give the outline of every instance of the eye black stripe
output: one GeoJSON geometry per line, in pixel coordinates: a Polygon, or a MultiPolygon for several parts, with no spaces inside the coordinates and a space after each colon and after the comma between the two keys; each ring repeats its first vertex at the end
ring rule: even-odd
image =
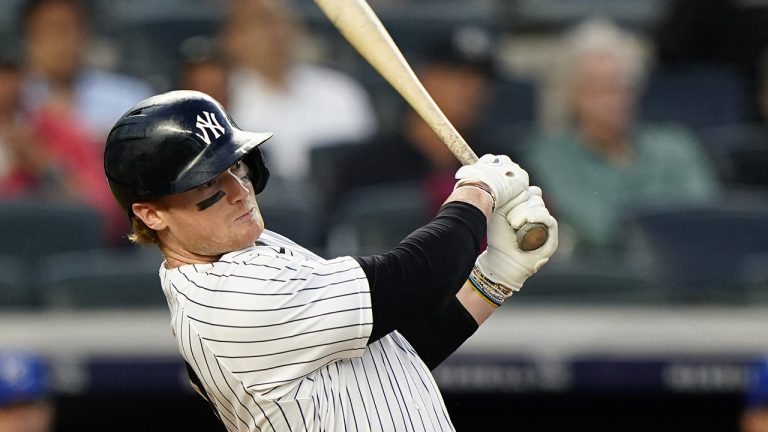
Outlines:
{"type": "Polygon", "coordinates": [[[212,206],[219,201],[225,196],[225,192],[219,191],[213,195],[205,200],[201,201],[196,204],[199,210],[202,211],[212,206]]]}

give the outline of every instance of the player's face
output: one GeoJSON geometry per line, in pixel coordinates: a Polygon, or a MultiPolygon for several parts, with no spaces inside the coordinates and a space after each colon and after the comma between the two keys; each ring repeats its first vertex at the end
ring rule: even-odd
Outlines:
{"type": "Polygon", "coordinates": [[[186,255],[214,257],[250,246],[256,241],[263,231],[264,223],[256,202],[255,194],[249,178],[249,171],[246,164],[239,162],[226,171],[207,183],[187,192],[163,197],[160,202],[161,206],[159,210],[167,227],[161,238],[165,247],[177,248],[186,255]]]}

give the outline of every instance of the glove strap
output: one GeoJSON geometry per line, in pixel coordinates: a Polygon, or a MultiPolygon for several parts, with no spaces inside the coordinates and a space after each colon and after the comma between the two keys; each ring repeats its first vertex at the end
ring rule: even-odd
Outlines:
{"type": "Polygon", "coordinates": [[[495,307],[499,306],[517,290],[515,290],[505,285],[494,282],[489,279],[475,266],[472,270],[468,279],[475,290],[480,294],[490,303],[495,307]]]}
{"type": "Polygon", "coordinates": [[[491,197],[492,201],[492,211],[495,211],[497,202],[497,197],[491,189],[487,184],[481,181],[473,179],[462,179],[457,182],[453,190],[466,186],[473,187],[480,189],[484,191],[491,197]]]}

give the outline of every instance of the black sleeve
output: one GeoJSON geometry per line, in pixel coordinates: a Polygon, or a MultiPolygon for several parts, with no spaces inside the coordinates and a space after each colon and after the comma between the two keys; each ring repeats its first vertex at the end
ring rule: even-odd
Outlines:
{"type": "Polygon", "coordinates": [[[486,217],[478,208],[463,202],[452,202],[445,205],[431,222],[411,234],[390,252],[378,255],[355,258],[364,270],[370,285],[373,319],[373,328],[369,343],[374,341],[396,329],[402,324],[419,317],[430,315],[443,306],[448,298],[454,296],[464,283],[476,259],[486,228],[486,217]]]}
{"type": "Polygon", "coordinates": [[[435,313],[402,324],[397,329],[408,341],[416,351],[419,356],[430,369],[434,369],[468,339],[479,327],[477,323],[455,296],[451,296],[435,313]]]}

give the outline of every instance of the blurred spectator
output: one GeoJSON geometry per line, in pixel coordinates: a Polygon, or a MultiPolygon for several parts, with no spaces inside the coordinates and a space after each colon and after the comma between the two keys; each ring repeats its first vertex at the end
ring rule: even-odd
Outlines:
{"type": "Polygon", "coordinates": [[[228,72],[223,60],[219,58],[210,39],[200,36],[196,36],[185,40],[181,47],[182,62],[178,88],[203,92],[211,96],[225,107],[229,106],[228,72]]]}
{"type": "Polygon", "coordinates": [[[31,127],[27,123],[20,106],[21,71],[17,61],[10,53],[3,53],[0,63],[0,196],[8,196],[17,193],[24,183],[18,172],[23,166],[36,165],[41,158],[37,158],[36,146],[30,144],[33,140],[31,127]]]}
{"type": "Polygon", "coordinates": [[[221,35],[227,58],[233,68],[230,84],[231,114],[240,127],[250,130],[267,130],[275,133],[269,149],[265,151],[272,173],[287,179],[303,180],[308,173],[309,155],[311,147],[343,141],[357,141],[369,137],[376,130],[376,118],[367,93],[357,82],[337,71],[300,61],[297,56],[300,27],[297,19],[286,0],[233,0],[221,35]]]}
{"type": "Polygon", "coordinates": [[[70,111],[78,121],[78,126],[87,132],[94,144],[102,146],[107,133],[118,117],[137,102],[151,95],[152,91],[148,85],[138,79],[89,67],[85,63],[89,45],[87,27],[87,12],[80,0],[28,0],[22,9],[23,37],[26,51],[28,74],[24,88],[24,101],[30,111],[34,112],[49,104],[54,98],[60,107],[70,111]]]}
{"type": "Polygon", "coordinates": [[[77,202],[92,206],[100,211],[108,222],[115,238],[125,231],[126,220],[112,198],[104,178],[100,152],[91,143],[91,139],[60,101],[53,99],[35,113],[28,113],[23,110],[21,102],[22,73],[17,61],[7,59],[0,62],[0,199],[30,198],[34,199],[77,202]]]}
{"type": "MultiPolygon", "coordinates": [[[[414,110],[409,109],[404,114],[401,127],[393,134],[379,135],[357,150],[340,170],[339,186],[350,188],[378,183],[410,181],[423,181],[428,194],[431,208],[429,214],[434,214],[450,193],[455,183],[454,175],[460,163],[440,138],[414,110]]],[[[425,88],[457,130],[472,146],[479,155],[487,145],[474,138],[489,96],[488,91],[493,79],[493,42],[490,35],[482,29],[474,27],[463,27],[448,35],[426,52],[422,62],[417,66],[417,74],[425,88]]]]}
{"type": "Polygon", "coordinates": [[[635,108],[646,72],[640,40],[609,22],[596,20],[582,23],[563,38],[563,52],[559,53],[560,73],[569,122],[562,131],[541,134],[528,144],[527,165],[532,183],[542,185],[561,224],[561,243],[575,245],[581,252],[610,253],[619,245],[618,227],[623,213],[637,207],[670,203],[678,204],[707,200],[714,196],[719,186],[710,162],[694,137],[688,130],[667,125],[638,124],[635,120],[635,108]]]}
{"type": "Polygon", "coordinates": [[[745,408],[741,416],[741,432],[768,432],[768,359],[757,362],[752,368],[746,398],[745,408]]]}
{"type": "Polygon", "coordinates": [[[47,374],[47,366],[44,360],[38,356],[19,352],[0,351],[0,432],[47,432],[53,430],[54,406],[49,397],[49,384],[47,374]]]}

